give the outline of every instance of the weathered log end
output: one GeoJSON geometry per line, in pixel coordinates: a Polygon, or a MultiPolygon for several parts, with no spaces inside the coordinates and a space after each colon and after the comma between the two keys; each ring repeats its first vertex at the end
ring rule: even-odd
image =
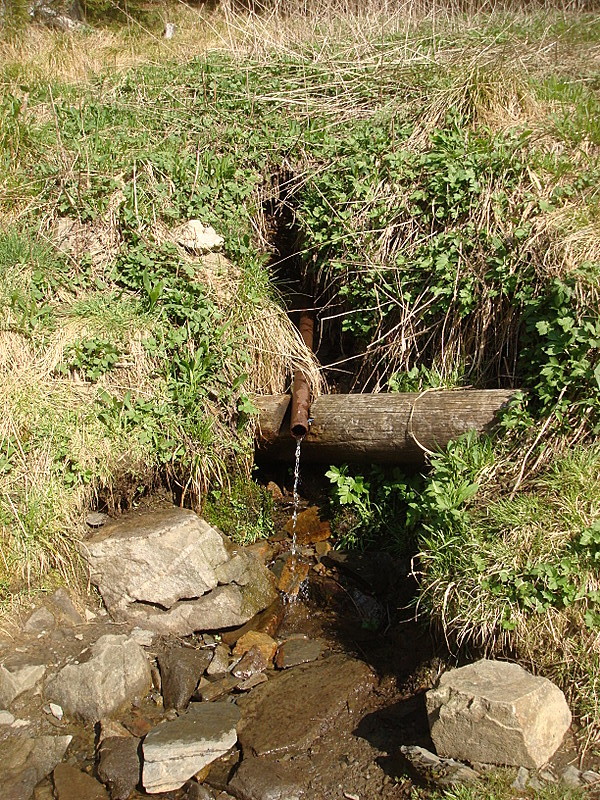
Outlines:
{"type": "MultiPolygon", "coordinates": [[[[444,390],[419,393],[324,395],[314,401],[310,410],[313,421],[302,445],[302,460],[322,463],[363,462],[395,464],[418,464],[424,461],[427,454],[444,448],[449,441],[471,430],[483,433],[492,429],[498,413],[515,394],[515,390],[444,390]]],[[[289,432],[288,416],[289,394],[256,398],[255,403],[259,409],[258,453],[271,459],[291,461],[296,442],[289,432]]]]}

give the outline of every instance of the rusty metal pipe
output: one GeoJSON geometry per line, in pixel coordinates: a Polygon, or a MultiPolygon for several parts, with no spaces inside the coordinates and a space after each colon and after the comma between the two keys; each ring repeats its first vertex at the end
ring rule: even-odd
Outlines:
{"type": "MultiPolygon", "coordinates": [[[[308,434],[311,396],[310,385],[303,370],[299,369],[294,371],[292,390],[292,397],[290,427],[290,431],[293,437],[300,439],[308,434]]],[[[312,351],[314,334],[314,317],[311,311],[301,311],[298,327],[301,337],[308,348],[312,351]]]]}

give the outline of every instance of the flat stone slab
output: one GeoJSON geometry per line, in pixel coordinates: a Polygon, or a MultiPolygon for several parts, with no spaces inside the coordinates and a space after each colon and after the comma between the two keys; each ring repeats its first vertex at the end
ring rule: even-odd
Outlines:
{"type": "Polygon", "coordinates": [[[285,669],[305,663],[313,662],[320,657],[324,650],[324,644],[317,640],[313,640],[303,637],[296,637],[287,640],[281,644],[278,650],[276,658],[276,666],[281,669],[285,669]]]}
{"type": "Polygon", "coordinates": [[[533,676],[517,664],[483,659],[473,664],[443,674],[437,687],[427,693],[426,701],[432,740],[439,756],[465,761],[526,767],[536,769],[542,766],[554,755],[571,723],[571,714],[562,691],[546,678],[533,676]]]}
{"type": "Polygon", "coordinates": [[[335,655],[323,660],[299,666],[281,673],[264,684],[254,689],[249,696],[239,699],[238,704],[242,711],[242,720],[238,728],[240,742],[245,756],[259,756],[297,750],[304,751],[312,742],[335,724],[340,715],[351,713],[361,707],[368,694],[373,690],[376,680],[375,676],[365,663],[342,655],[335,655]]]}
{"type": "Polygon", "coordinates": [[[162,723],[148,733],[144,740],[142,748],[144,760],[142,776],[143,785],[146,791],[151,794],[176,790],[203,768],[226,753],[237,741],[236,726],[240,717],[239,709],[233,703],[222,702],[218,703],[192,703],[187,713],[174,720],[162,723]]]}

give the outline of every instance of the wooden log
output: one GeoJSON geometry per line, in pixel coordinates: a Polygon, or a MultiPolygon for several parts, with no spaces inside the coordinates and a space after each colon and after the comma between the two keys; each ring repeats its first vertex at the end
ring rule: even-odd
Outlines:
{"type": "MultiPolygon", "coordinates": [[[[427,451],[439,451],[451,440],[473,429],[482,433],[491,430],[497,413],[514,394],[514,390],[439,390],[417,393],[326,395],[317,398],[311,405],[312,425],[302,444],[302,461],[328,463],[363,462],[398,464],[416,464],[424,462],[427,451]]],[[[271,459],[291,461],[296,443],[289,432],[288,415],[289,395],[255,398],[259,413],[258,453],[271,459]]]]}

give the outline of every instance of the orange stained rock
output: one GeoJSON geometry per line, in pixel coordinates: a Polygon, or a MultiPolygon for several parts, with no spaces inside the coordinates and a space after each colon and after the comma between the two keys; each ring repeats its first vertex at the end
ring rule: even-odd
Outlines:
{"type": "Polygon", "coordinates": [[[268,666],[271,666],[278,646],[276,641],[272,637],[265,633],[257,631],[249,631],[238,640],[233,650],[234,655],[238,656],[242,656],[252,648],[257,647],[268,666]]]}
{"type": "Polygon", "coordinates": [[[289,557],[283,567],[278,583],[277,588],[284,594],[288,596],[296,596],[303,581],[307,578],[309,570],[309,563],[300,559],[295,555],[289,557]]]}
{"type": "MultiPolygon", "coordinates": [[[[320,520],[319,511],[316,506],[312,506],[298,514],[296,524],[296,540],[298,545],[308,545],[323,541],[329,538],[331,534],[331,530],[329,522],[320,520]]],[[[293,521],[289,520],[284,529],[291,535],[293,530],[293,521]]]]}

